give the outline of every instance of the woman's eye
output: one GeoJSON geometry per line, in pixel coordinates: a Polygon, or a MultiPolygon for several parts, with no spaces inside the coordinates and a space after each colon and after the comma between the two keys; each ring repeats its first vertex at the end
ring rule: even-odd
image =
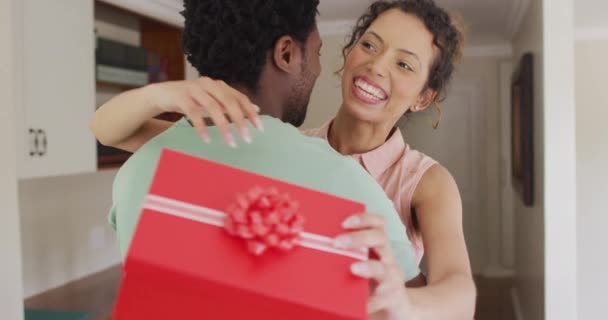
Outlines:
{"type": "Polygon", "coordinates": [[[367,49],[373,50],[374,48],[374,47],[370,42],[364,41],[362,42],[362,46],[366,48],[367,49]]]}
{"type": "Polygon", "coordinates": [[[413,71],[413,70],[407,63],[403,62],[399,62],[398,64],[400,68],[407,69],[405,70],[413,71]]]}

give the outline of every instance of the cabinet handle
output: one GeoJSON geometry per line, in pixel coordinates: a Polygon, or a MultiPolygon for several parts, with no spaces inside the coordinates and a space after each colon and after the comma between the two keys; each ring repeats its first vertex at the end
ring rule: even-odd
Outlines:
{"type": "Polygon", "coordinates": [[[37,133],[34,129],[30,128],[29,130],[30,144],[30,148],[29,155],[32,157],[36,155],[38,144],[37,133]]]}
{"type": "Polygon", "coordinates": [[[46,155],[48,150],[47,148],[48,144],[48,140],[47,136],[46,131],[43,130],[43,155],[46,155]]]}
{"type": "Polygon", "coordinates": [[[38,153],[39,156],[43,156],[46,155],[47,151],[47,138],[45,130],[39,129],[37,130],[37,134],[41,135],[41,139],[42,138],[40,145],[41,143],[42,150],[39,150],[38,153]]]}

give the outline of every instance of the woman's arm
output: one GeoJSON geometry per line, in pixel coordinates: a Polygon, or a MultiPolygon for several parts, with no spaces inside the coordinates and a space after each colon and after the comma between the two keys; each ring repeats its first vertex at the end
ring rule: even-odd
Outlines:
{"type": "Polygon", "coordinates": [[[462,208],[460,196],[456,183],[450,173],[443,166],[435,165],[426,172],[415,191],[412,201],[412,205],[415,210],[424,242],[426,260],[428,265],[427,286],[423,288],[408,288],[408,294],[418,319],[473,319],[475,310],[476,290],[472,274],[462,226],[462,208]]]}
{"type": "Polygon", "coordinates": [[[171,126],[172,122],[161,120],[152,119],[163,112],[163,111],[147,103],[144,91],[149,89],[149,86],[129,91],[115,97],[104,104],[96,111],[93,118],[90,123],[90,128],[101,144],[113,147],[127,151],[134,152],[142,145],[171,126]]]}
{"type": "Polygon", "coordinates": [[[133,152],[148,141],[171,126],[172,122],[152,119],[163,112],[176,112],[186,115],[191,121],[203,140],[208,141],[209,139],[203,117],[210,117],[222,134],[226,143],[234,146],[235,140],[230,131],[228,117],[239,129],[242,138],[246,141],[250,139],[248,130],[244,118],[249,118],[255,127],[262,128],[258,116],[259,108],[251,103],[246,96],[222,82],[203,77],[193,80],[166,82],[150,85],[123,93],[115,97],[100,107],[95,113],[90,123],[90,127],[96,137],[102,144],[133,152]]]}
{"type": "Polygon", "coordinates": [[[469,320],[474,318],[476,291],[472,277],[462,227],[462,217],[461,202],[456,183],[445,168],[435,165],[423,177],[414,193],[413,204],[417,211],[419,224],[423,235],[425,248],[429,266],[428,285],[420,288],[408,288],[404,286],[405,276],[397,263],[385,228],[386,223],[381,216],[370,214],[355,215],[346,220],[342,226],[351,232],[339,236],[334,240],[338,248],[355,248],[366,247],[375,252],[378,259],[355,263],[350,270],[354,274],[371,280],[372,287],[368,307],[369,319],[383,319],[394,320],[403,319],[422,320],[427,319],[450,320],[469,320]]]}

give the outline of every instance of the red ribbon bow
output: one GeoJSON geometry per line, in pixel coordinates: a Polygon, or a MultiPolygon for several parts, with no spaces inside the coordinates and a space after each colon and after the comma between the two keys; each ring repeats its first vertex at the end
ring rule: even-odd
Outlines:
{"type": "Polygon", "coordinates": [[[264,188],[256,187],[244,194],[238,195],[236,203],[230,206],[226,212],[225,228],[231,235],[245,239],[250,252],[256,255],[260,255],[269,248],[277,248],[283,250],[289,250],[294,247],[303,229],[304,217],[298,213],[298,203],[290,198],[287,194],[280,194],[276,188],[264,188]]]}

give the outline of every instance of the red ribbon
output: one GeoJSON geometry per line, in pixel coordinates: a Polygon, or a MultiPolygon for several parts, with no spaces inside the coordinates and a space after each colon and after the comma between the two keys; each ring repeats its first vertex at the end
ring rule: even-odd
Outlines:
{"type": "Polygon", "coordinates": [[[287,194],[280,194],[276,188],[264,188],[256,187],[244,194],[238,195],[236,203],[231,205],[226,211],[226,216],[224,228],[232,235],[244,239],[250,252],[256,255],[260,255],[269,248],[277,248],[283,250],[290,250],[295,246],[303,230],[304,217],[298,213],[298,203],[290,198],[287,194]]]}

